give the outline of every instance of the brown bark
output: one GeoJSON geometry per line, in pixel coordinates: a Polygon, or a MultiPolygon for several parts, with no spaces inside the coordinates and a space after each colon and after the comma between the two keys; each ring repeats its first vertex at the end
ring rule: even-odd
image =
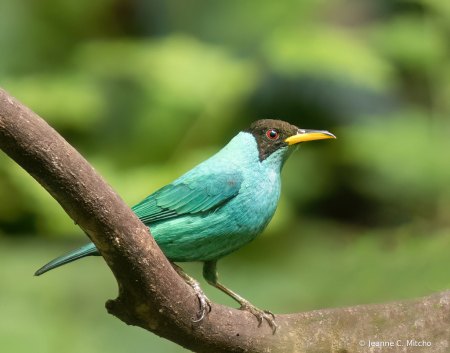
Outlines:
{"type": "Polygon", "coordinates": [[[44,121],[29,109],[0,89],[0,148],[42,185],[59,203],[67,213],[83,230],[97,246],[117,279],[119,290],[118,298],[106,303],[107,311],[129,325],[136,325],[196,352],[306,352],[427,351],[441,352],[448,351],[450,339],[450,291],[444,291],[427,297],[392,303],[323,310],[296,314],[276,315],[278,331],[274,336],[265,321],[259,328],[256,319],[252,314],[213,303],[211,312],[200,323],[193,323],[192,318],[198,310],[198,304],[195,294],[174,271],[152,237],[150,233],[118,195],[84,158],[44,121]],[[393,342],[394,346],[390,348],[368,348],[369,340],[373,342],[393,342]],[[410,346],[407,341],[423,341],[431,343],[431,347],[410,346]],[[359,344],[363,339],[365,346],[359,344]]]}

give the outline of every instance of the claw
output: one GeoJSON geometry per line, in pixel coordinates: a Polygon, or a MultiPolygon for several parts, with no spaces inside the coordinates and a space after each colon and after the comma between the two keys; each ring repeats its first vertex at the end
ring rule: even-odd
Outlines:
{"type": "Polygon", "coordinates": [[[271,315],[275,321],[275,316],[272,312],[267,310],[263,310],[265,313],[271,315]]]}
{"type": "Polygon", "coordinates": [[[269,325],[272,329],[272,334],[275,334],[277,327],[277,326],[274,321],[275,320],[275,316],[272,312],[264,310],[261,310],[257,308],[248,302],[246,301],[245,301],[241,303],[241,310],[245,310],[248,311],[254,315],[255,315],[259,322],[258,327],[260,327],[263,322],[263,320],[266,320],[269,325]]]}
{"type": "Polygon", "coordinates": [[[261,315],[259,318],[259,322],[258,327],[260,327],[263,322],[263,318],[261,315]]]}
{"type": "Polygon", "coordinates": [[[192,318],[192,322],[196,323],[202,321],[205,316],[205,313],[209,313],[212,309],[211,302],[206,296],[201,289],[199,283],[194,279],[188,275],[178,266],[172,262],[170,262],[173,268],[188,285],[194,290],[199,302],[200,309],[197,313],[198,319],[192,318]]]}
{"type": "Polygon", "coordinates": [[[196,323],[202,321],[205,316],[205,313],[207,313],[211,312],[212,306],[211,307],[211,302],[202,291],[197,282],[197,285],[194,285],[193,288],[195,291],[199,301],[200,310],[197,313],[198,319],[196,319],[192,318],[192,322],[196,323]]]}
{"type": "Polygon", "coordinates": [[[199,319],[195,320],[193,319],[195,318],[192,318],[192,322],[196,323],[201,321],[204,317],[204,313],[205,313],[204,311],[200,311],[196,314],[199,315],[199,314],[201,315],[199,319]]]}

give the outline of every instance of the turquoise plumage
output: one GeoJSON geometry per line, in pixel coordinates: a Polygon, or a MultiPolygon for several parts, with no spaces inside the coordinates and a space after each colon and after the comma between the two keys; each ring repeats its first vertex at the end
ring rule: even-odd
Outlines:
{"type": "MultiPolygon", "coordinates": [[[[219,287],[215,270],[217,260],[235,251],[250,242],[265,229],[275,213],[281,190],[280,173],[285,161],[307,135],[312,139],[334,137],[327,132],[307,131],[277,120],[262,120],[255,123],[246,132],[241,132],[228,143],[223,149],[170,184],[153,193],[132,208],[141,221],[149,227],[154,238],[166,257],[172,262],[205,261],[204,277],[213,285],[219,287]],[[299,141],[291,143],[287,140],[296,136],[299,141]],[[317,138],[311,138],[311,134],[317,134],[317,138]],[[274,140],[269,134],[277,135],[274,140]]],[[[37,271],[36,275],[88,255],[100,255],[92,242],[78,249],[57,258],[37,271]]],[[[265,318],[274,329],[275,325],[269,314],[253,307],[249,309],[250,304],[224,287],[220,288],[239,302],[241,307],[252,312],[261,320],[265,318]]],[[[209,302],[202,292],[198,294],[201,305],[201,320],[209,302]]],[[[175,270],[192,286],[194,280],[185,274],[178,266],[174,265],[175,270]]]]}
{"type": "Polygon", "coordinates": [[[220,152],[184,175],[168,186],[158,191],[133,208],[140,219],[149,226],[156,241],[166,256],[173,261],[206,261],[223,257],[253,240],[267,225],[274,214],[280,193],[280,176],[282,151],[275,153],[261,164],[258,159],[256,142],[250,134],[241,132],[220,152]],[[172,217],[171,221],[160,221],[160,217],[172,217]]]}

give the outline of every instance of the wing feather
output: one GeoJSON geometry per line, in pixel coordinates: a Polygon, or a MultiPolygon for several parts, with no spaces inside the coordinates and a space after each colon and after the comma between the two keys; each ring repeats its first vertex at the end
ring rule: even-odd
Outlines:
{"type": "Polygon", "coordinates": [[[133,211],[146,225],[187,214],[192,214],[214,210],[220,207],[238,194],[244,177],[239,173],[221,173],[217,174],[202,175],[201,177],[177,181],[160,189],[133,207],[133,211]]]}

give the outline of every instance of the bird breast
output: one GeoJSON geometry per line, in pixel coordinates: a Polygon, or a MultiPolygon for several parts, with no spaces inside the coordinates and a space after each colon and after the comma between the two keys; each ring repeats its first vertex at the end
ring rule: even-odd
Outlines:
{"type": "Polygon", "coordinates": [[[269,171],[245,177],[238,195],[218,209],[199,215],[188,215],[174,219],[170,222],[163,222],[150,227],[152,233],[159,246],[168,258],[174,261],[186,262],[191,261],[207,261],[221,258],[237,250],[250,242],[266,228],[275,212],[280,194],[280,183],[279,174],[269,171]]]}

